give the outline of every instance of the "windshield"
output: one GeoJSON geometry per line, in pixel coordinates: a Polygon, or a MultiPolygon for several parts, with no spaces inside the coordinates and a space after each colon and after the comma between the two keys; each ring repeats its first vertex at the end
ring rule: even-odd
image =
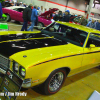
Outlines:
{"type": "Polygon", "coordinates": [[[53,36],[56,38],[62,40],[67,42],[65,43],[73,43],[74,44],[82,47],[83,46],[86,39],[88,33],[78,29],[71,27],[61,24],[55,22],[53,23],[47,27],[43,30],[41,31],[44,33],[48,35],[53,36]]]}

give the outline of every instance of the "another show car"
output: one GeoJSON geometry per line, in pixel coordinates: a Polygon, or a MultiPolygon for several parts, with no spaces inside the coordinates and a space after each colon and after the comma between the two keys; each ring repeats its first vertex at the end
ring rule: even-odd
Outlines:
{"type": "MultiPolygon", "coordinates": [[[[7,15],[7,21],[10,21],[11,19],[14,20],[21,22],[23,22],[23,17],[22,19],[23,11],[25,8],[26,7],[15,6],[11,6],[13,7],[8,7],[2,8],[3,12],[3,13],[7,15]]],[[[57,8],[54,8],[50,10],[45,12],[46,13],[42,13],[42,14],[38,16],[38,26],[43,27],[48,25],[52,23],[50,16],[49,18],[48,16],[52,13],[58,10],[57,8]]]]}
{"type": "Polygon", "coordinates": [[[7,21],[10,21],[11,19],[14,20],[21,22],[23,22],[22,13],[25,8],[26,7],[16,6],[10,6],[12,7],[8,7],[2,8],[3,13],[7,15],[7,21]]]}
{"type": "Polygon", "coordinates": [[[100,31],[83,26],[75,24],[64,22],[63,22],[58,21],[51,24],[41,31],[29,32],[15,32],[1,32],[0,35],[0,49],[1,47],[0,51],[0,70],[4,75],[5,73],[7,68],[9,68],[21,78],[23,79],[23,83],[22,87],[27,88],[31,87],[36,86],[38,85],[43,92],[48,95],[53,94],[60,90],[67,76],[69,77],[70,76],[90,68],[100,65],[100,31]]]}

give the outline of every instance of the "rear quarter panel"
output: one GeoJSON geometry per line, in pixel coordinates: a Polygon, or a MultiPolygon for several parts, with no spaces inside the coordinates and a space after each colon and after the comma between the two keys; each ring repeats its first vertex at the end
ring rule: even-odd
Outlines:
{"type": "Polygon", "coordinates": [[[41,17],[38,17],[38,22],[40,22],[44,24],[44,26],[46,26],[52,23],[50,20],[45,19],[41,17]]]}

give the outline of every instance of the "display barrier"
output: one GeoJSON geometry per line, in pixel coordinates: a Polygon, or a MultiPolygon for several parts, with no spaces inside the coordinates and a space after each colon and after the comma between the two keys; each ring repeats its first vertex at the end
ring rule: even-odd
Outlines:
{"type": "Polygon", "coordinates": [[[8,68],[6,72],[6,73],[3,78],[3,80],[0,87],[0,100],[15,100],[17,96],[17,93],[20,91],[22,83],[23,83],[23,80],[10,70],[8,68]]]}

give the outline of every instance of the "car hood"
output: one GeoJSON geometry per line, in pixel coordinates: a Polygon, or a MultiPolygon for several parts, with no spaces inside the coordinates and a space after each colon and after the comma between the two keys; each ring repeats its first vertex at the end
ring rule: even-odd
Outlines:
{"type": "Polygon", "coordinates": [[[29,34],[23,34],[19,32],[19,34],[13,34],[15,32],[12,32],[12,34],[9,32],[7,33],[10,35],[8,35],[6,34],[7,32],[5,32],[5,34],[6,35],[1,34],[0,39],[0,48],[3,48],[1,49],[0,50],[0,54],[1,54],[6,57],[8,58],[12,55],[18,52],[30,50],[32,49],[32,50],[36,48],[50,47],[51,46],[62,45],[66,43],[63,43],[63,42],[56,39],[52,36],[47,36],[46,34],[39,32],[41,33],[37,33],[31,34],[33,33],[29,34]]]}
{"type": "Polygon", "coordinates": [[[35,49],[19,52],[11,56],[10,55],[10,59],[14,60],[20,64],[21,65],[25,67],[26,69],[37,65],[43,63],[54,60],[63,58],[68,56],[77,55],[83,52],[83,51],[82,47],[77,46],[70,43],[71,44],[68,44],[56,46],[47,47],[35,49]]]}
{"type": "Polygon", "coordinates": [[[45,12],[46,13],[42,13],[41,15],[38,16],[46,16],[58,10],[58,8],[54,8],[50,10],[45,12]]]}

